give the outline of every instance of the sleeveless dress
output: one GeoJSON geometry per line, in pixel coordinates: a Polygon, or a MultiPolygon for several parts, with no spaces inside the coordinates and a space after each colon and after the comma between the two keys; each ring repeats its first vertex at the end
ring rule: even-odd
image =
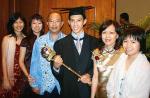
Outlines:
{"type": "Polygon", "coordinates": [[[101,50],[97,48],[97,50],[96,48],[93,52],[95,61],[96,61],[96,64],[98,72],[98,84],[96,93],[95,97],[98,98],[107,98],[106,87],[106,85],[108,81],[110,75],[113,69],[114,65],[113,65],[117,60],[120,56],[121,55],[121,51],[119,50],[115,50],[111,52],[101,51],[101,50]]]}
{"type": "Polygon", "coordinates": [[[20,68],[19,64],[19,60],[20,46],[16,44],[15,56],[14,59],[15,57],[14,62],[14,68],[13,66],[14,74],[14,86],[10,89],[12,90],[2,90],[0,93],[0,98],[21,98],[21,95],[24,89],[24,87],[25,81],[23,77],[24,77],[24,76],[20,68]]]}

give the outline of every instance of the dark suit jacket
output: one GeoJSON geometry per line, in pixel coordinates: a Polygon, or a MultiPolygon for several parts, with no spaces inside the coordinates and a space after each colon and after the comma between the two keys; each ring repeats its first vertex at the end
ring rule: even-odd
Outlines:
{"type": "MultiPolygon", "coordinates": [[[[82,49],[80,55],[79,55],[73,40],[73,38],[71,34],[65,37],[66,38],[61,39],[55,43],[54,48],[54,49],[59,56],[60,54],[62,58],[64,62],[64,63],[73,69],[78,73],[81,75],[83,75],[87,73],[89,73],[91,76],[92,78],[93,67],[93,63],[91,59],[92,51],[94,49],[97,47],[98,47],[98,39],[97,39],[94,37],[90,36],[86,34],[85,35],[83,40],[82,49]]],[[[63,97],[64,98],[90,98],[90,86],[88,84],[84,84],[80,82],[78,82],[78,77],[74,74],[62,66],[61,66],[59,74],[58,74],[60,79],[61,78],[60,82],[62,91],[61,93],[63,97]]],[[[56,73],[55,74],[56,76],[56,73]]]]}

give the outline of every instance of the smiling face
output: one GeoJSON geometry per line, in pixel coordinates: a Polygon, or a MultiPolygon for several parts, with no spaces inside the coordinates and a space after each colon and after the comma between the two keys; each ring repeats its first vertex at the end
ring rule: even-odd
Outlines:
{"type": "Polygon", "coordinates": [[[22,32],[22,31],[24,27],[24,23],[19,17],[14,23],[13,25],[14,31],[15,32],[17,33],[22,32]]]}
{"type": "Polygon", "coordinates": [[[58,13],[51,13],[48,18],[48,20],[47,24],[51,33],[59,33],[62,26],[63,26],[63,22],[61,18],[61,15],[58,13]]]}
{"type": "Polygon", "coordinates": [[[114,46],[117,38],[118,38],[118,34],[116,33],[114,25],[112,25],[108,26],[103,32],[102,30],[102,36],[101,34],[102,38],[103,43],[104,41],[105,47],[109,47],[114,46]]]}
{"type": "Polygon", "coordinates": [[[70,18],[68,22],[72,30],[72,32],[79,34],[79,33],[84,32],[83,27],[86,23],[87,20],[82,18],[84,17],[81,15],[73,15],[71,16],[70,17],[70,18]]]}
{"type": "Polygon", "coordinates": [[[127,36],[123,41],[123,47],[125,51],[125,52],[127,55],[132,56],[137,55],[140,51],[140,43],[131,36],[127,36]]]}
{"type": "Polygon", "coordinates": [[[41,20],[33,19],[31,23],[31,27],[33,31],[34,34],[39,34],[41,31],[43,27],[42,21],[41,20]]]}

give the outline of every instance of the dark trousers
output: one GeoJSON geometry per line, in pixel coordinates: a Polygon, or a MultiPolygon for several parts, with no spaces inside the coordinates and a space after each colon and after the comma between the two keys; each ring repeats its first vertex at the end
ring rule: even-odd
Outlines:
{"type": "Polygon", "coordinates": [[[44,95],[32,94],[32,97],[30,98],[61,98],[56,87],[55,87],[51,93],[50,93],[46,91],[45,90],[44,95]]]}
{"type": "Polygon", "coordinates": [[[34,95],[33,94],[32,89],[29,84],[27,85],[26,85],[23,92],[19,98],[34,98],[30,96],[34,95]]]}

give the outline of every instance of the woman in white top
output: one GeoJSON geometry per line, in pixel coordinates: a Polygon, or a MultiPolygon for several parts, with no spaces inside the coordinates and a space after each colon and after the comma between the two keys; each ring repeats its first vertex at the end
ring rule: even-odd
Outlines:
{"type": "Polygon", "coordinates": [[[107,92],[108,98],[149,98],[150,88],[150,64],[145,55],[143,54],[145,49],[145,43],[146,45],[145,38],[145,34],[144,30],[139,27],[133,26],[135,27],[131,27],[126,30],[123,37],[123,47],[125,51],[118,60],[115,64],[115,67],[113,71],[110,76],[109,80],[107,84],[107,92]]]}

